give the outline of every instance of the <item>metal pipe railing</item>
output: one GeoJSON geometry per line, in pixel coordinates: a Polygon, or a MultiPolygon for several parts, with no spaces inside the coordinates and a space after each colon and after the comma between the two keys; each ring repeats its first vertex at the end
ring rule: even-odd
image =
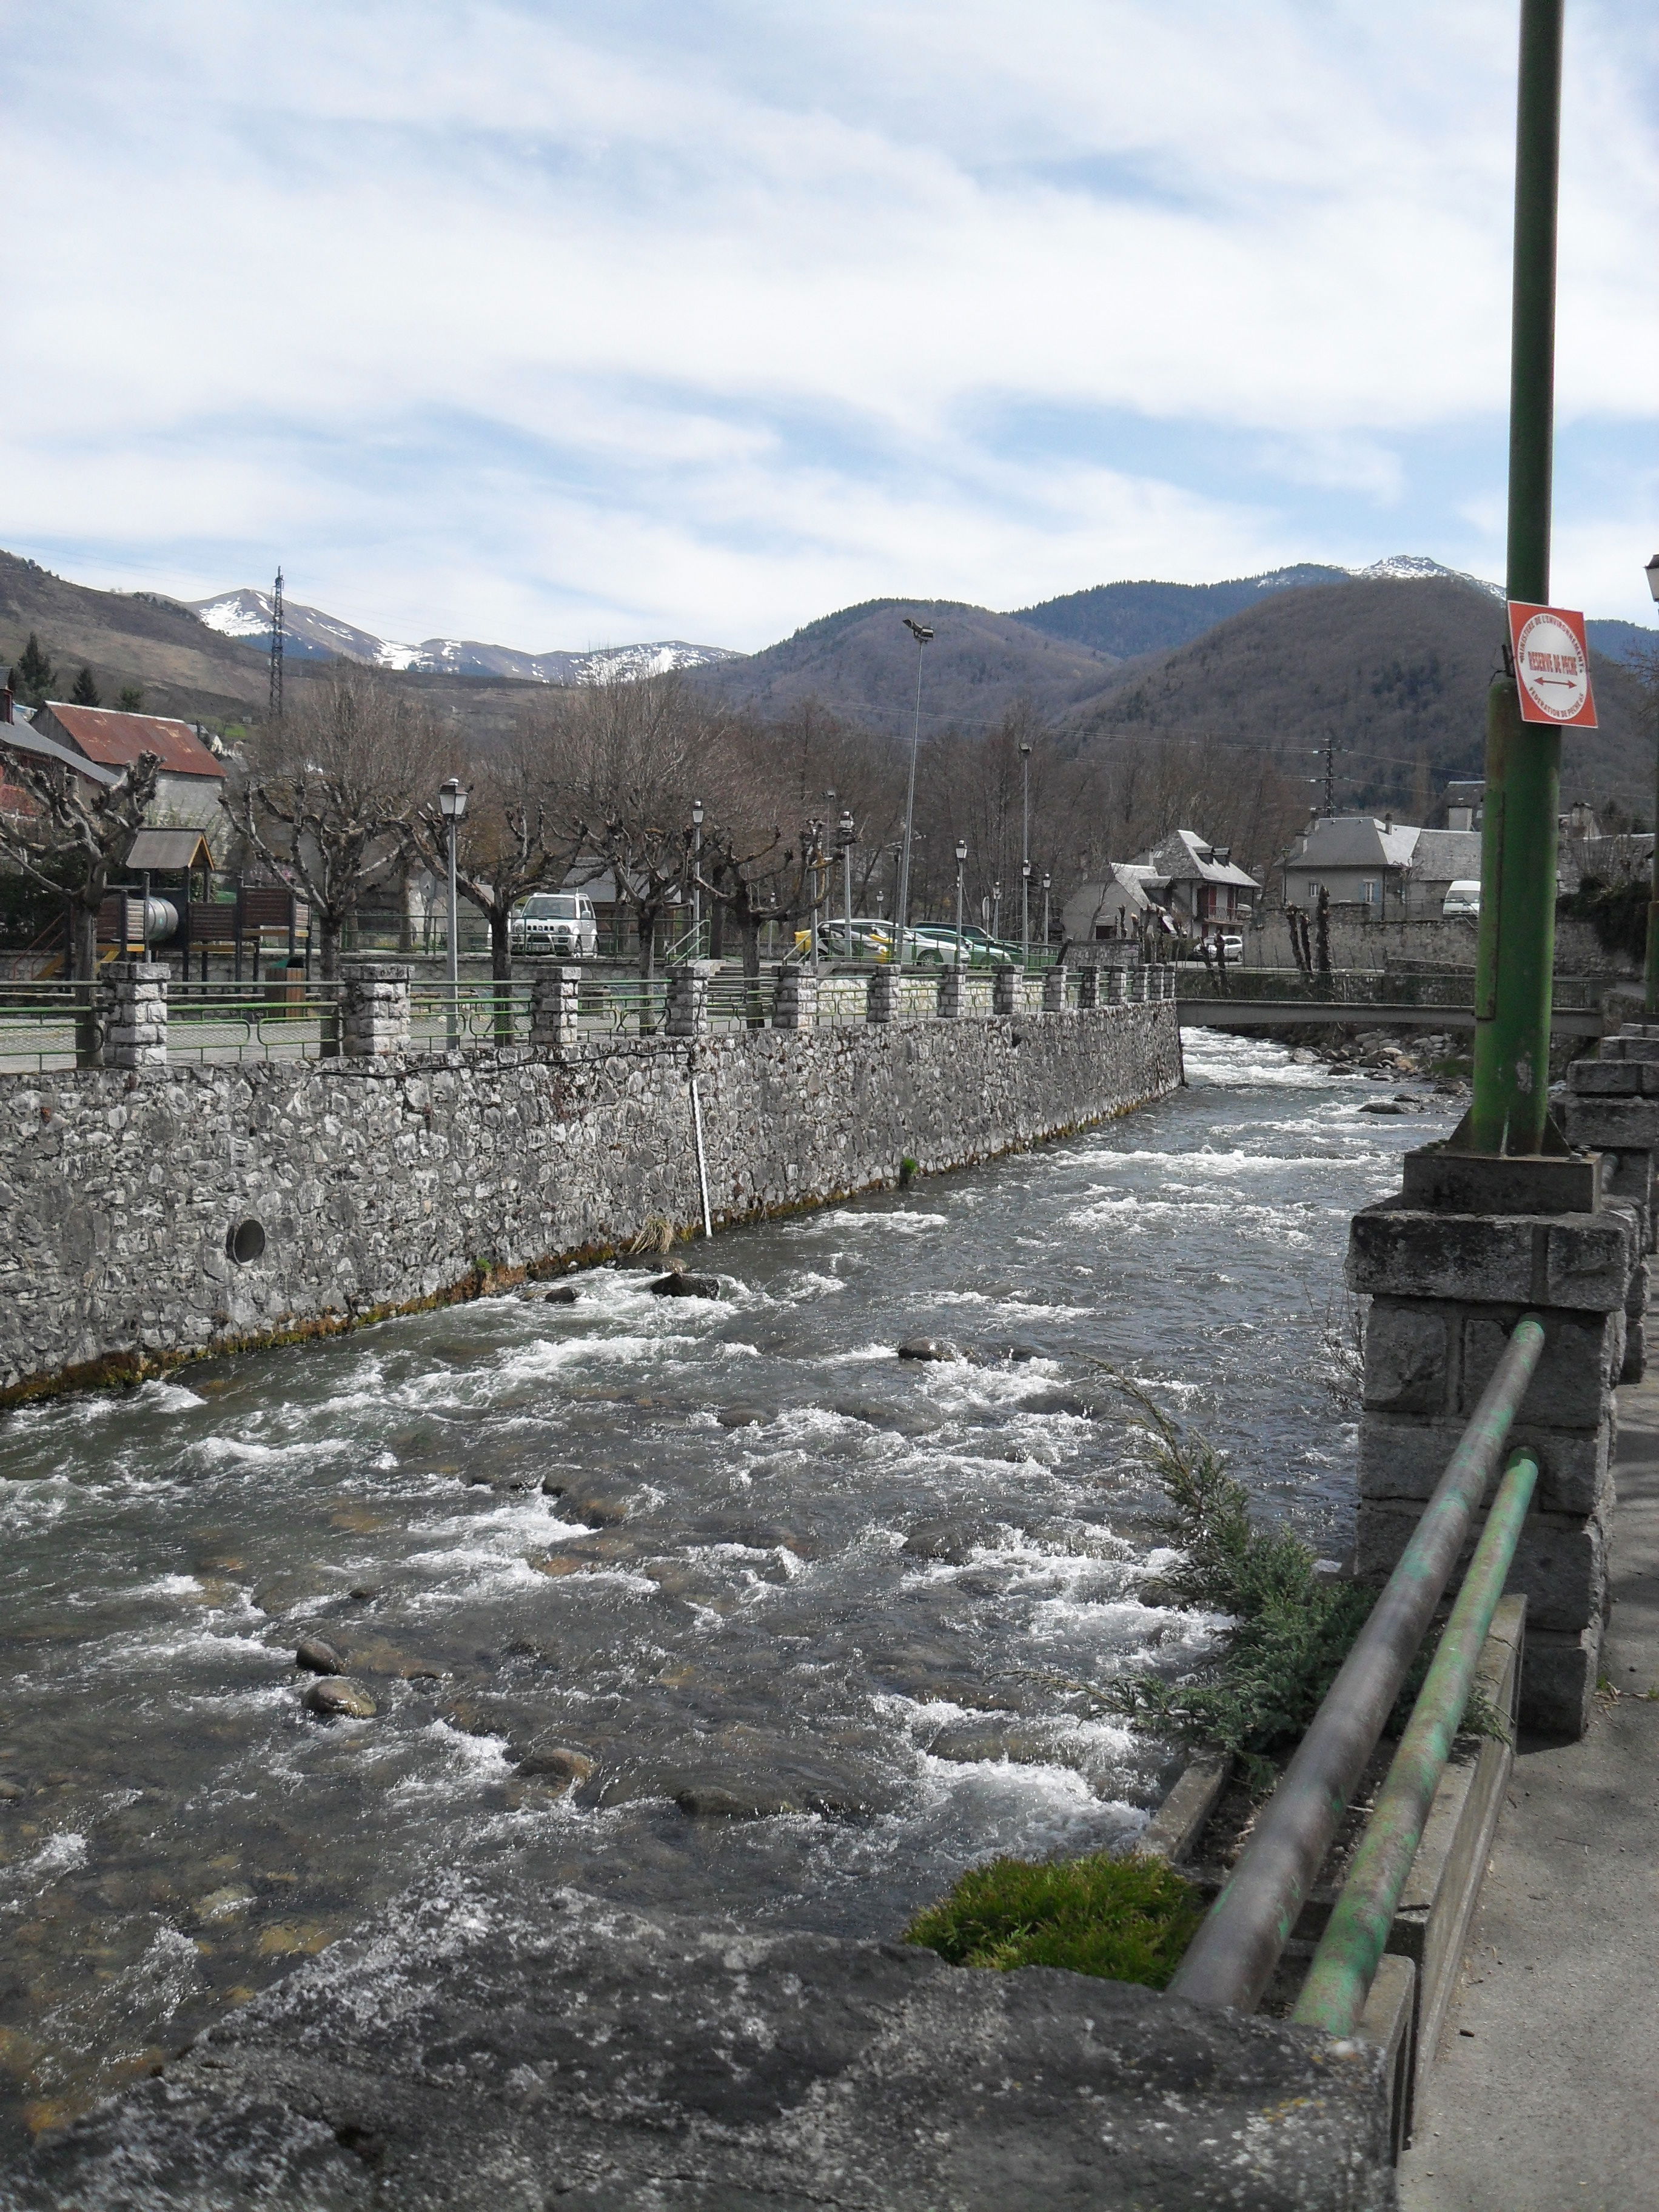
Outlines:
{"type": "Polygon", "coordinates": [[[1484,1644],[1504,1589],[1538,1477],[1536,1456],[1523,1448],[1512,1454],[1469,1570],[1315,1956],[1291,2018],[1341,2037],[1353,2033],[1366,2001],[1448,1758],[1468,1701],[1484,1644]]]}
{"type": "Polygon", "coordinates": [[[1274,1971],[1356,1784],[1381,1735],[1454,1567],[1544,1346],[1544,1325],[1534,1314],[1518,1322],[1495,1371],[1402,1555],[1256,1826],[1252,1837],[1169,1986],[1171,1996],[1253,2011],[1274,1971]]]}

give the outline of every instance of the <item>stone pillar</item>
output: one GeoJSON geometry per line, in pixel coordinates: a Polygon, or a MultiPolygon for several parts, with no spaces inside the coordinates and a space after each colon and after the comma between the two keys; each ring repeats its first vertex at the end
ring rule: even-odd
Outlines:
{"type": "Polygon", "coordinates": [[[407,1053],[410,1044],[410,966],[402,964],[351,963],[342,967],[342,1050],[347,1058],[407,1053]]]}
{"type": "Polygon", "coordinates": [[[994,1016],[1012,1016],[1019,1006],[1019,987],[1022,971],[1009,966],[999,966],[992,971],[992,1012],[994,1016]]]}
{"type": "Polygon", "coordinates": [[[940,1019],[959,1019],[965,1014],[967,970],[960,966],[943,969],[938,984],[937,1012],[940,1019]]]}
{"type": "Polygon", "coordinates": [[[1042,984],[1042,1005],[1044,1012],[1060,1012],[1066,1011],[1067,1001],[1067,970],[1064,965],[1057,964],[1045,973],[1042,984]]]}
{"type": "Polygon", "coordinates": [[[798,968],[787,965],[779,970],[775,1002],[773,1025],[777,1029],[799,1030],[813,1029],[817,1020],[818,976],[798,968]]]}
{"type": "Polygon", "coordinates": [[[166,965],[139,959],[112,961],[101,974],[105,987],[103,1066],[131,1069],[167,1066],[167,1055],[169,971],[166,965]]]}
{"type": "Polygon", "coordinates": [[[1466,1162],[1434,1146],[1407,1157],[1403,1194],[1369,1206],[1352,1219],[1348,1259],[1349,1286],[1370,1297],[1358,1452],[1358,1572],[1379,1582],[1392,1570],[1443,1472],[1517,1318],[1533,1310],[1546,1326],[1546,1349],[1510,1437],[1537,1451],[1540,1481],[1509,1581],[1529,1602],[1520,1714],[1525,1725],[1554,1735],[1582,1735],[1595,1690],[1607,1601],[1607,1536],[1613,1499],[1609,1464],[1617,1422],[1613,1389],[1623,1364],[1630,1277],[1640,1257],[1635,1210],[1601,1200],[1595,1158],[1466,1162]]]}
{"type": "Polygon", "coordinates": [[[1080,1011],[1093,1010],[1101,1003],[1101,981],[1103,970],[1093,964],[1079,968],[1078,978],[1078,1005],[1080,1011]]]}
{"type": "Polygon", "coordinates": [[[709,1029],[708,990],[710,978],[718,972],[720,963],[696,960],[671,965],[667,971],[665,1028],[670,1037],[694,1037],[708,1034],[709,1029]]]}
{"type": "Polygon", "coordinates": [[[881,965],[872,969],[867,982],[866,1021],[872,1024],[890,1024],[898,1018],[900,975],[891,965],[881,965]]]}
{"type": "Polygon", "coordinates": [[[1644,1319],[1650,1297],[1651,1269],[1648,1256],[1656,1248],[1653,1180],[1654,1154],[1659,1151],[1659,1024],[1626,1024],[1618,1035],[1602,1039],[1597,1057],[1577,1060],[1569,1066],[1562,1126],[1571,1143],[1601,1153],[1603,1189],[1612,1198],[1635,1206],[1640,1224],[1641,1261],[1632,1271],[1626,1306],[1626,1340],[1620,1382],[1640,1381],[1645,1368],[1644,1319]]]}
{"type": "Polygon", "coordinates": [[[577,964],[550,963],[538,965],[532,987],[531,1042],[534,1048],[561,1051],[576,1044],[579,1036],[579,990],[582,969],[577,964]]]}

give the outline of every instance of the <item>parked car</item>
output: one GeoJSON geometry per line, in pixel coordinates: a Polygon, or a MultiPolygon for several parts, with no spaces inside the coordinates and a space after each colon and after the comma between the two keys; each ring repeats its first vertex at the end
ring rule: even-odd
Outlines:
{"type": "Polygon", "coordinates": [[[597,924],[592,899],[581,892],[534,893],[514,910],[509,921],[509,944],[514,951],[573,959],[592,958],[597,950],[597,924]]]}
{"type": "MultiPolygon", "coordinates": [[[[819,924],[818,944],[821,957],[884,961],[890,958],[894,932],[891,921],[878,917],[852,917],[851,952],[848,949],[847,923],[844,917],[819,924]]],[[[921,945],[917,931],[906,931],[906,960],[915,963],[921,945]]],[[[811,939],[810,931],[802,928],[794,934],[794,951],[802,956],[811,951],[811,939]]]]}
{"type": "Polygon", "coordinates": [[[991,938],[984,931],[965,927],[960,933],[944,925],[917,924],[913,933],[919,943],[919,950],[912,956],[919,964],[932,966],[1001,966],[1018,964],[1022,957],[1018,949],[991,938]]]}
{"type": "Polygon", "coordinates": [[[1218,933],[1217,942],[1226,962],[1230,964],[1241,964],[1243,957],[1244,943],[1242,933],[1232,931],[1223,931],[1218,933]]]}
{"type": "Polygon", "coordinates": [[[1480,879],[1457,879],[1449,883],[1443,902],[1443,918],[1479,918],[1481,903],[1481,886],[1480,879]]]}

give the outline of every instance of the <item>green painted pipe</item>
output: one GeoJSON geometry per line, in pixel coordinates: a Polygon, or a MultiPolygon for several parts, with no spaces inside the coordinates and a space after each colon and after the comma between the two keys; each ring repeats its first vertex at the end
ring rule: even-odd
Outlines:
{"type": "Polygon", "coordinates": [[[1499,1363],[1408,1543],[1250,1836],[1238,1863],[1193,1941],[1169,1987],[1172,1996],[1252,2011],[1269,1981],[1354,1788],[1382,1733],[1454,1568],[1541,1353],[1546,1333],[1537,1315],[1518,1321],[1499,1363]]]}
{"type": "Polygon", "coordinates": [[[1341,2038],[1352,2034],[1363,2011],[1452,1745],[1468,1704],[1480,1658],[1505,1583],[1538,1477],[1537,1460],[1528,1449],[1512,1454],[1464,1583],[1322,1937],[1291,2018],[1341,2038]]]}
{"type": "MultiPolygon", "coordinates": [[[[1515,680],[1508,675],[1494,682],[1488,695],[1480,924],[1478,945],[1473,1103],[1462,1143],[1474,1152],[1530,1155],[1540,1151],[1546,1125],[1555,895],[1560,741],[1557,730],[1522,722],[1515,680]]],[[[1549,595],[1558,185],[1564,0],[1522,0],[1516,136],[1506,592],[1510,600],[1547,605],[1549,595]]]]}

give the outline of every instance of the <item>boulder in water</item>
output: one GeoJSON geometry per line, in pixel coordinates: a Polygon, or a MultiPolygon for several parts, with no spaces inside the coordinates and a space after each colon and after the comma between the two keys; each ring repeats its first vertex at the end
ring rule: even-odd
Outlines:
{"type": "Polygon", "coordinates": [[[302,1670],[321,1676],[342,1675],[345,1670],[345,1663],[340,1654],[330,1643],[319,1637],[308,1637],[301,1639],[295,1649],[295,1665],[302,1670]]]}
{"type": "Polygon", "coordinates": [[[656,1279],[647,1286],[654,1295],[719,1299],[722,1295],[719,1278],[711,1275],[674,1270],[656,1279]]]}
{"type": "Polygon", "coordinates": [[[307,1710],[321,1718],[344,1717],[364,1719],[375,1717],[377,1709],[374,1700],[356,1684],[341,1676],[317,1680],[307,1691],[302,1701],[307,1710]]]}
{"type": "Polygon", "coordinates": [[[896,1349],[900,1359],[921,1362],[952,1362],[961,1358],[957,1346],[947,1340],[931,1337],[916,1337],[902,1341],[896,1349]]]}

